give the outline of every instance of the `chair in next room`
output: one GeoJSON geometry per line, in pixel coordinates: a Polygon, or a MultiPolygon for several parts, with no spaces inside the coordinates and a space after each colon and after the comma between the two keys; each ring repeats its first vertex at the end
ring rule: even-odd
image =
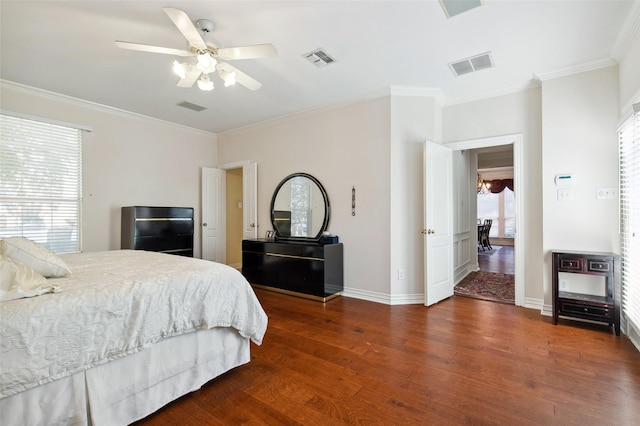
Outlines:
{"type": "Polygon", "coordinates": [[[491,227],[492,223],[492,219],[485,219],[484,223],[480,232],[480,239],[479,244],[483,251],[487,248],[492,251],[492,246],[491,246],[489,238],[489,234],[491,227]]]}

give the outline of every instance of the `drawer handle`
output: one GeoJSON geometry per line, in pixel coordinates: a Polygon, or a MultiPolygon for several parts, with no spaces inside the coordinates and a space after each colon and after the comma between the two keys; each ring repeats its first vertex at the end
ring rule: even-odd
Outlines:
{"type": "Polygon", "coordinates": [[[323,258],[310,257],[304,256],[300,256],[283,254],[270,252],[269,252],[264,253],[268,256],[296,259],[300,259],[325,262],[323,258]]]}

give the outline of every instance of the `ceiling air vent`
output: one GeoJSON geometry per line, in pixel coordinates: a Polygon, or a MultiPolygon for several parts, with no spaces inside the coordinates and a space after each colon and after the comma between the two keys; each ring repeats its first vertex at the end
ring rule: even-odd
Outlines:
{"type": "Polygon", "coordinates": [[[484,2],[484,0],[440,0],[440,3],[447,18],[450,18],[474,8],[481,6],[484,2]]]}
{"type": "Polygon", "coordinates": [[[337,61],[335,59],[325,52],[323,48],[319,48],[305,54],[301,55],[306,58],[310,62],[319,68],[326,66],[337,61]]]}
{"type": "Polygon", "coordinates": [[[191,110],[198,112],[199,112],[204,110],[208,108],[195,104],[191,103],[187,101],[183,101],[183,102],[177,104],[178,106],[191,110]]]}
{"type": "Polygon", "coordinates": [[[494,63],[490,52],[487,52],[468,58],[454,62],[448,64],[455,76],[459,76],[470,73],[478,71],[485,69],[494,67],[494,63]]]}

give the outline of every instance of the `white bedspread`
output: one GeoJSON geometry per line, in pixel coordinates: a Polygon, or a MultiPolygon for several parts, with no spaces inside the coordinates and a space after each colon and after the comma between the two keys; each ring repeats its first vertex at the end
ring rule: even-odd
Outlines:
{"type": "Polygon", "coordinates": [[[198,259],[158,253],[128,250],[62,255],[63,260],[71,267],[72,275],[48,280],[62,289],[58,293],[0,303],[0,397],[4,397],[141,350],[163,339],[197,330],[218,327],[234,327],[241,335],[260,345],[267,327],[267,317],[249,284],[239,272],[228,266],[198,259]]]}

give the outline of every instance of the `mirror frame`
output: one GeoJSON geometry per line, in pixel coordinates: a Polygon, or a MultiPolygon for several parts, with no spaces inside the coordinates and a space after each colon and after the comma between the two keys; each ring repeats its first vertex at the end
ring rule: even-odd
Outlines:
{"type": "Polygon", "coordinates": [[[311,241],[315,242],[319,240],[323,233],[327,230],[330,218],[330,205],[327,193],[320,181],[313,176],[307,173],[297,172],[286,176],[278,185],[273,193],[270,205],[270,212],[271,222],[277,241],[301,241],[306,242],[311,241]],[[317,234],[313,237],[303,237],[293,236],[285,237],[280,234],[275,224],[274,209],[276,198],[281,188],[290,180],[296,177],[304,177],[310,179],[319,189],[322,195],[325,207],[325,212],[321,228],[317,234]]]}

